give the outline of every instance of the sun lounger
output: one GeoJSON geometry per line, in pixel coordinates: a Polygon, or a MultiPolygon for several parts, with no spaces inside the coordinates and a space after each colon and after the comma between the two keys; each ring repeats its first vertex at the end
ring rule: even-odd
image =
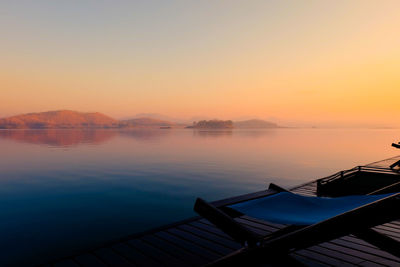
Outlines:
{"type": "Polygon", "coordinates": [[[400,193],[392,193],[373,195],[362,195],[333,198],[307,197],[294,194],[283,190],[273,184],[270,195],[221,207],[217,207],[201,199],[197,199],[194,210],[244,246],[242,249],[217,261],[213,264],[220,266],[232,266],[240,263],[245,264],[259,262],[266,262],[272,258],[281,257],[293,251],[305,248],[350,234],[353,234],[399,257],[400,249],[398,242],[369,228],[400,218],[400,193]],[[261,236],[235,221],[233,217],[244,215],[268,221],[289,225],[267,236],[261,236]]]}

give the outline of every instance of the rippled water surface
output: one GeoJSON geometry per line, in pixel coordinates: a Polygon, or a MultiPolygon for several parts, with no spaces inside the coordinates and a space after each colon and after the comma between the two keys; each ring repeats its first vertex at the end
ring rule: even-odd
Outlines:
{"type": "Polygon", "coordinates": [[[179,130],[133,130],[127,131],[105,130],[0,130],[0,267],[7,264],[38,263],[46,259],[72,253],[81,249],[194,215],[192,208],[195,198],[200,196],[208,200],[213,200],[264,189],[271,182],[288,187],[328,175],[340,170],[397,155],[396,151],[390,147],[390,142],[398,140],[399,130],[347,130],[305,129],[249,130],[217,131],[197,131],[183,129],[179,130]]]}

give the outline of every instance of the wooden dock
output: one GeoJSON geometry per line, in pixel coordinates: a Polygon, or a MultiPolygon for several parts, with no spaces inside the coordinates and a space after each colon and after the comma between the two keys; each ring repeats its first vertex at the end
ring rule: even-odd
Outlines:
{"type": "MultiPolygon", "coordinates": [[[[41,266],[66,267],[117,266],[202,266],[226,255],[238,249],[242,246],[206,220],[198,217],[190,218],[190,219],[125,238],[75,255],[46,264],[41,266]]],[[[287,256],[286,260],[290,260],[290,265],[283,259],[278,263],[269,263],[261,266],[291,266],[294,261],[307,266],[400,266],[400,259],[354,236],[349,235],[294,252],[287,256]]],[[[285,225],[275,224],[244,216],[235,220],[254,231],[263,235],[267,235],[284,227],[285,225]]],[[[400,220],[387,223],[374,228],[376,230],[400,242],[400,220]]],[[[316,196],[317,181],[313,181],[294,188],[290,191],[303,195],[316,196]]],[[[369,167],[386,168],[400,159],[400,156],[365,165],[369,167]]],[[[247,198],[261,194],[266,191],[262,191],[255,193],[239,197],[247,198]]],[[[224,201],[227,203],[233,199],[224,201]]]]}

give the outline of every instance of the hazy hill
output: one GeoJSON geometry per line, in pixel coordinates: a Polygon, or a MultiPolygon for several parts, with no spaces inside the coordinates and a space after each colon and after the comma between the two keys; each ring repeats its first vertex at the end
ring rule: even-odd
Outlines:
{"type": "Polygon", "coordinates": [[[193,123],[193,126],[190,126],[186,128],[205,129],[232,129],[233,127],[233,122],[229,120],[223,121],[225,120],[204,120],[197,122],[193,123]]]}
{"type": "MultiPolygon", "coordinates": [[[[67,110],[61,110],[57,111],[52,111],[37,113],[31,113],[0,119],[0,129],[51,129],[74,128],[148,128],[171,127],[184,127],[184,124],[167,120],[158,119],[151,117],[142,117],[119,121],[103,114],[98,112],[92,113],[85,113],[67,110]]],[[[278,128],[279,126],[274,123],[262,120],[253,119],[233,122],[229,120],[202,120],[194,123],[193,126],[189,126],[188,128],[230,129],[233,128],[278,128]]]]}
{"type": "Polygon", "coordinates": [[[178,124],[173,122],[146,117],[141,117],[143,118],[138,118],[127,120],[125,120],[121,121],[121,124],[126,127],[170,127],[177,126],[178,124]]]}
{"type": "Polygon", "coordinates": [[[132,119],[143,118],[148,118],[165,121],[173,122],[178,124],[182,126],[188,125],[192,125],[194,121],[209,120],[213,120],[214,118],[215,117],[199,116],[194,116],[189,118],[185,118],[173,117],[157,113],[139,113],[133,116],[120,118],[123,121],[132,119]]]}
{"type": "Polygon", "coordinates": [[[107,128],[118,127],[120,126],[119,121],[100,113],[84,113],[66,110],[61,110],[57,111],[52,111],[37,113],[32,113],[9,117],[8,118],[0,119],[0,128],[7,129],[37,128],[88,128],[86,127],[95,128],[107,128]]]}
{"type": "Polygon", "coordinates": [[[148,118],[158,120],[171,122],[182,123],[186,123],[186,121],[182,119],[172,117],[161,114],[155,113],[139,113],[133,116],[121,119],[122,120],[124,121],[134,119],[148,118]]]}
{"type": "Polygon", "coordinates": [[[251,120],[237,121],[233,123],[234,127],[237,128],[278,128],[279,126],[277,124],[270,122],[262,120],[257,119],[253,119],[251,120]]]}

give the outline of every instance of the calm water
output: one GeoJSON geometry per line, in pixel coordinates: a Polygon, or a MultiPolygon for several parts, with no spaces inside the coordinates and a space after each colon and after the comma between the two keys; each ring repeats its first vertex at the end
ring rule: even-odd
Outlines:
{"type": "Polygon", "coordinates": [[[390,147],[390,142],[398,140],[399,130],[347,130],[297,129],[213,131],[182,130],[138,130],[126,131],[104,130],[0,130],[0,266],[25,263],[37,263],[44,259],[60,256],[99,243],[168,223],[194,215],[192,208],[195,198],[200,196],[208,200],[213,200],[264,189],[270,182],[289,187],[345,169],[396,155],[396,151],[390,147]]]}

